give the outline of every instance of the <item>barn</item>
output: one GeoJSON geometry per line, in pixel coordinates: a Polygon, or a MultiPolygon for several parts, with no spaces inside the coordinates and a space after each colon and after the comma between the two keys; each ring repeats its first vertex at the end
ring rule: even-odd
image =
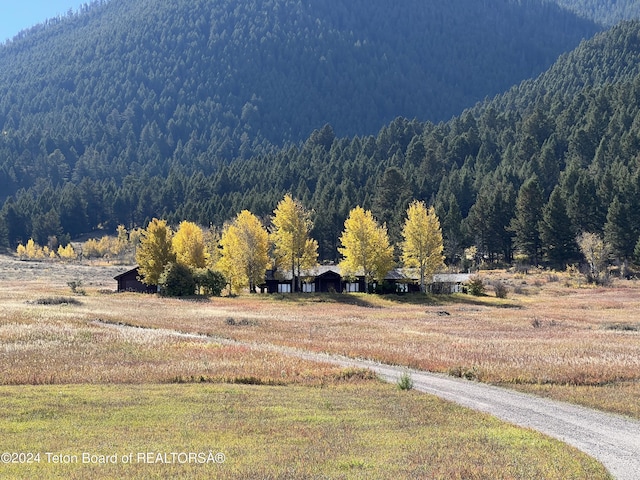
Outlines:
{"type": "Polygon", "coordinates": [[[158,286],[154,285],[147,285],[140,280],[141,276],[138,267],[134,268],[114,277],[118,284],[117,291],[120,292],[158,293],[158,286]]]}

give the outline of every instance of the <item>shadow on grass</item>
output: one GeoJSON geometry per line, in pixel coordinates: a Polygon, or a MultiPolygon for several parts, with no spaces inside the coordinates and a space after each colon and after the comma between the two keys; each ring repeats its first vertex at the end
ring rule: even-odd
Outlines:
{"type": "Polygon", "coordinates": [[[358,293],[288,293],[284,294],[270,294],[268,298],[278,301],[297,304],[304,304],[327,303],[353,305],[368,308],[383,308],[380,299],[385,297],[379,295],[358,293]]]}
{"type": "Polygon", "coordinates": [[[272,294],[268,296],[275,301],[298,304],[331,303],[353,305],[368,308],[384,308],[387,303],[414,305],[437,306],[453,305],[457,304],[466,305],[485,306],[497,308],[523,308],[519,304],[508,300],[487,296],[476,297],[465,294],[424,294],[420,293],[394,294],[336,293],[285,293],[283,294],[272,294]]]}

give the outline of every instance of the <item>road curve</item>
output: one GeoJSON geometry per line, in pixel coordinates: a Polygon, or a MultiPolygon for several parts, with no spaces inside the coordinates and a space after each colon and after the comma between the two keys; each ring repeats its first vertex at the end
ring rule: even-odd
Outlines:
{"type": "Polygon", "coordinates": [[[620,480],[640,480],[640,421],[617,415],[602,412],[566,403],[551,400],[480,383],[447,376],[366,361],[320,355],[304,356],[308,358],[316,358],[346,366],[352,366],[370,369],[389,382],[396,382],[402,374],[409,373],[414,383],[414,389],[434,395],[472,409],[488,413],[500,419],[516,425],[533,429],[560,440],[577,448],[600,461],[614,477],[620,480]]]}
{"type": "MultiPolygon", "coordinates": [[[[146,329],[164,334],[193,338],[227,344],[241,345],[256,349],[273,351],[310,360],[331,363],[347,367],[367,368],[375,372],[384,380],[395,383],[404,373],[409,373],[416,390],[437,396],[469,408],[487,413],[512,424],[536,430],[573,446],[590,455],[602,463],[617,480],[640,480],[640,421],[618,415],[610,414],[567,403],[547,399],[477,382],[365,360],[354,359],[343,356],[315,353],[275,345],[244,342],[209,336],[185,333],[172,330],[146,329]]],[[[120,328],[138,328],[95,321],[97,325],[120,328]]]]}

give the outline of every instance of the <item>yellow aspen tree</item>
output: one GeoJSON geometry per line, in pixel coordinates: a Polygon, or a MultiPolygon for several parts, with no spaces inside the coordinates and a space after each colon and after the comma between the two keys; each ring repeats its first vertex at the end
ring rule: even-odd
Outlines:
{"type": "Polygon", "coordinates": [[[99,247],[99,242],[95,239],[90,239],[84,242],[82,249],[85,258],[97,258],[102,256],[99,247]]]}
{"type": "Polygon", "coordinates": [[[129,235],[125,226],[123,225],[118,225],[116,229],[117,237],[117,252],[113,252],[116,254],[119,254],[126,250],[126,249],[129,244],[129,235]]]}
{"type": "Polygon", "coordinates": [[[313,225],[309,213],[301,203],[295,200],[287,193],[274,211],[272,222],[274,229],[272,233],[272,238],[274,246],[274,251],[277,261],[289,268],[292,276],[292,291],[299,291],[301,272],[316,265],[318,256],[318,245],[316,240],[310,238],[310,232],[313,225]]]}
{"type": "Polygon", "coordinates": [[[344,276],[355,276],[362,271],[368,286],[375,280],[382,282],[387,273],[394,268],[393,247],[389,242],[386,226],[379,226],[370,211],[358,206],[352,210],[345,222],[345,228],[340,238],[341,245],[338,249],[344,258],[340,263],[340,267],[344,276]]]}
{"type": "Polygon", "coordinates": [[[443,238],[439,220],[433,207],[427,208],[424,202],[414,201],[409,205],[402,233],[404,240],[402,244],[402,258],[404,266],[410,268],[415,268],[419,270],[421,292],[426,292],[426,278],[431,276],[438,270],[444,266],[443,245],[443,238]]]}
{"type": "Polygon", "coordinates": [[[190,268],[203,268],[206,266],[208,254],[207,255],[204,239],[204,234],[201,228],[193,222],[184,221],[181,222],[177,231],[172,240],[173,249],[175,253],[177,262],[190,268]]]}
{"type": "Polygon", "coordinates": [[[269,247],[269,240],[267,232],[258,218],[249,211],[245,210],[238,214],[232,224],[225,225],[220,242],[222,249],[218,267],[228,281],[233,292],[237,293],[247,286],[251,292],[255,292],[256,286],[264,281],[266,270],[269,263],[268,251],[269,247]]]}
{"type": "Polygon", "coordinates": [[[161,220],[154,218],[149,224],[146,229],[141,232],[140,244],[136,252],[136,260],[138,264],[142,282],[148,285],[158,285],[159,279],[165,268],[169,263],[174,262],[176,258],[172,246],[172,232],[165,220],[161,220]]]}
{"type": "Polygon", "coordinates": [[[221,254],[215,267],[223,274],[226,279],[231,291],[236,294],[248,285],[247,279],[242,270],[241,250],[238,227],[233,223],[224,225],[220,241],[221,254]]]}
{"type": "Polygon", "coordinates": [[[24,259],[28,258],[26,248],[22,243],[20,243],[17,248],[16,251],[17,254],[20,259],[21,260],[26,260],[24,259]]]}
{"type": "Polygon", "coordinates": [[[215,268],[220,258],[220,243],[221,235],[219,230],[212,226],[204,232],[204,240],[206,255],[206,267],[215,268]]]}
{"type": "Polygon", "coordinates": [[[73,246],[69,243],[64,247],[60,245],[58,248],[57,252],[59,257],[64,260],[73,260],[77,258],[77,254],[73,248],[73,246]]]}
{"type": "Polygon", "coordinates": [[[44,258],[44,254],[41,246],[36,243],[33,239],[29,239],[26,246],[26,254],[29,259],[39,259],[44,258]]]}

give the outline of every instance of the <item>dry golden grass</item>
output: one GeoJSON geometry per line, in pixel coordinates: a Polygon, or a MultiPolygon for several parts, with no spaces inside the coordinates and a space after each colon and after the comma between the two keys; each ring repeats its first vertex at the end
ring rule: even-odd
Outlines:
{"type": "MultiPolygon", "coordinates": [[[[21,262],[10,268],[33,272],[33,279],[26,282],[22,279],[11,281],[6,274],[0,284],[0,385],[33,384],[119,383],[216,382],[285,385],[289,384],[316,385],[370,378],[371,374],[359,371],[345,371],[333,365],[308,361],[276,353],[181,336],[170,330],[126,329],[103,324],[101,318],[113,319],[150,318],[161,315],[165,322],[173,318],[163,299],[129,294],[111,295],[99,292],[114,284],[104,277],[90,278],[88,271],[104,272],[103,267],[93,269],[67,266],[76,278],[82,278],[79,273],[85,275],[84,285],[94,285],[85,296],[74,296],[62,285],[66,278],[52,275],[52,283],[44,282],[55,265],[37,264],[21,262]]],[[[209,305],[186,303],[188,307],[209,305]]]]}
{"type": "Polygon", "coordinates": [[[53,267],[3,259],[0,263],[0,337],[2,341],[0,383],[135,382],[145,378],[151,381],[231,380],[270,383],[323,383],[340,374],[338,369],[297,360],[274,353],[182,338],[163,331],[140,331],[125,339],[121,331],[96,324],[96,320],[229,338],[245,342],[266,343],[365,358],[512,386],[609,410],[640,416],[636,406],[640,395],[640,331],[632,329],[640,322],[640,283],[619,281],[611,288],[592,288],[562,274],[511,275],[500,272],[482,275],[488,279],[499,279],[511,288],[508,298],[457,296],[434,299],[439,304],[418,303],[414,297],[379,297],[363,295],[257,295],[199,301],[162,298],[148,295],[99,293],[107,287],[115,288],[114,269],[66,266],[65,277],[53,267]],[[53,295],[70,295],[66,284],[70,276],[83,280],[88,295],[78,298],[82,305],[35,305],[26,302],[53,295]],[[27,273],[14,280],[12,273],[25,268],[27,273]]]}
{"type": "MultiPolygon", "coordinates": [[[[435,370],[454,365],[447,355],[446,342],[474,342],[482,353],[482,338],[501,323],[483,315],[497,309],[489,302],[427,306],[365,296],[251,296],[197,300],[168,299],[150,295],[108,293],[116,287],[112,277],[127,267],[22,262],[0,257],[0,396],[5,399],[0,414],[1,451],[50,452],[74,456],[87,451],[104,456],[137,452],[224,452],[228,459],[221,465],[82,464],[72,463],[5,464],[3,472],[13,478],[376,478],[610,478],[602,466],[575,449],[531,431],[506,425],[492,418],[416,392],[402,392],[394,386],[381,384],[369,371],[337,368],[333,365],[308,361],[256,346],[264,343],[363,356],[419,366],[427,359],[435,370]],[[190,335],[202,333],[247,341],[242,345],[190,335]],[[81,282],[86,295],[73,295],[67,282],[81,282]],[[485,333],[474,337],[474,321],[485,333]],[[452,312],[448,318],[437,316],[444,308],[452,312]]],[[[463,348],[458,350],[459,359],[466,361],[463,348]]]]}

